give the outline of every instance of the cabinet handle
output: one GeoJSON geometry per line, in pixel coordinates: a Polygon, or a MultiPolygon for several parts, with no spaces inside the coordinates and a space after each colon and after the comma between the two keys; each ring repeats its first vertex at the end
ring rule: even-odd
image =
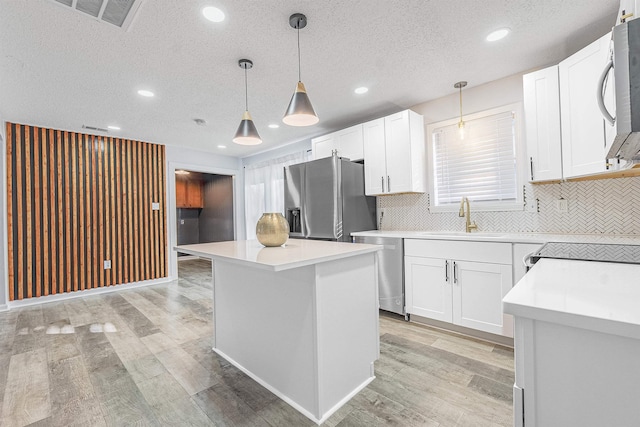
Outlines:
{"type": "Polygon", "coordinates": [[[383,177],[382,175],[381,179],[382,189],[382,193],[386,192],[385,191],[384,175],[383,177]]]}
{"type": "Polygon", "coordinates": [[[445,280],[448,284],[449,280],[449,264],[448,260],[445,260],[445,280]]]}
{"type": "Polygon", "coordinates": [[[390,178],[391,177],[387,176],[387,191],[390,192],[391,192],[390,187],[390,178]]]}
{"type": "Polygon", "coordinates": [[[454,284],[457,284],[458,280],[457,273],[457,264],[454,260],[453,265],[453,276],[454,284]]]}
{"type": "Polygon", "coordinates": [[[533,163],[533,159],[534,158],[530,157],[530,171],[531,181],[535,180],[534,179],[534,174],[533,163]]]}

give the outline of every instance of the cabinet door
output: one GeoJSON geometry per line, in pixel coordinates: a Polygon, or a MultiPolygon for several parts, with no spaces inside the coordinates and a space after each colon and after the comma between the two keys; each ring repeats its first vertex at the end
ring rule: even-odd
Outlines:
{"type": "Polygon", "coordinates": [[[387,193],[395,193],[408,192],[412,191],[411,144],[410,124],[409,111],[405,111],[389,116],[385,118],[385,151],[387,171],[387,193]]]}
{"type": "Polygon", "coordinates": [[[317,159],[324,158],[332,156],[332,151],[337,148],[336,139],[336,133],[326,135],[312,139],[312,148],[313,160],[317,159]]]}
{"type": "Polygon", "coordinates": [[[188,207],[187,192],[187,184],[189,182],[185,179],[176,179],[175,183],[176,199],[176,208],[184,208],[188,207]]]}
{"type": "Polygon", "coordinates": [[[357,160],[361,160],[364,158],[363,147],[363,125],[360,124],[343,130],[337,133],[337,144],[338,156],[347,158],[352,161],[357,160]]]}
{"type": "Polygon", "coordinates": [[[364,159],[365,179],[365,191],[366,195],[379,195],[385,193],[386,185],[386,178],[385,139],[385,119],[381,118],[363,124],[364,159]]]}
{"type": "Polygon", "coordinates": [[[527,151],[529,156],[530,180],[535,181],[555,180],[562,178],[561,124],[560,117],[560,102],[558,66],[553,66],[548,68],[528,74],[523,77],[523,84],[526,136],[527,151]]]}
{"type": "Polygon", "coordinates": [[[466,261],[453,261],[452,267],[453,287],[453,323],[458,325],[488,332],[513,337],[513,331],[511,322],[507,322],[506,328],[502,307],[502,299],[512,287],[512,265],[482,263],[466,261]]]}
{"type": "Polygon", "coordinates": [[[189,180],[187,187],[187,203],[188,207],[193,208],[204,208],[203,191],[203,182],[196,180],[189,180]]]}
{"type": "Polygon", "coordinates": [[[405,257],[405,280],[406,312],[427,318],[448,322],[452,322],[452,293],[450,271],[450,262],[444,259],[413,257],[405,257]]]}
{"type": "Polygon", "coordinates": [[[591,174],[606,171],[606,127],[605,122],[599,110],[596,99],[598,80],[608,61],[610,33],[563,61],[559,65],[563,169],[565,178],[591,174]]]}

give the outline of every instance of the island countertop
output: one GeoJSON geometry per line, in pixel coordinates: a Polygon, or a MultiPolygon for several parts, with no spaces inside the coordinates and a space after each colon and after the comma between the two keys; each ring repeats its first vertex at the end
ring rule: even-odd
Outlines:
{"type": "Polygon", "coordinates": [[[576,260],[541,259],[534,266],[503,299],[504,312],[521,317],[633,338],[640,339],[640,313],[637,308],[640,297],[640,287],[637,283],[640,275],[640,265],[576,260]]]}
{"type": "Polygon", "coordinates": [[[230,241],[187,245],[182,245],[174,247],[176,251],[214,260],[218,259],[233,263],[242,264],[252,267],[273,271],[279,271],[291,269],[363,254],[372,253],[380,250],[384,247],[377,245],[297,239],[289,239],[282,247],[265,247],[256,240],[230,241]]]}

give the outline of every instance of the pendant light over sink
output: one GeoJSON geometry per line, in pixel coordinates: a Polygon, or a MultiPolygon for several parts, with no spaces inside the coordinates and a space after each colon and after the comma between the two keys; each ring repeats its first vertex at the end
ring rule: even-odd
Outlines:
{"type": "Polygon", "coordinates": [[[300,47],[300,30],[306,26],[307,22],[306,16],[300,13],[296,13],[290,16],[289,21],[290,26],[297,30],[298,60],[298,70],[299,78],[296,89],[290,101],[289,105],[283,118],[284,123],[291,126],[308,126],[316,124],[319,120],[307,95],[305,87],[301,80],[300,47]]]}
{"type": "Polygon", "coordinates": [[[253,64],[251,60],[245,59],[241,59],[238,63],[240,68],[244,69],[245,75],[245,110],[241,122],[233,139],[233,142],[240,145],[257,145],[263,142],[262,141],[258,133],[254,123],[248,110],[248,100],[247,77],[247,70],[252,68],[253,64]]]}
{"type": "Polygon", "coordinates": [[[463,140],[465,135],[465,122],[463,121],[462,110],[462,88],[466,87],[468,82],[464,81],[460,81],[454,84],[454,88],[459,89],[459,93],[460,115],[460,119],[458,123],[459,135],[461,140],[463,140]]]}

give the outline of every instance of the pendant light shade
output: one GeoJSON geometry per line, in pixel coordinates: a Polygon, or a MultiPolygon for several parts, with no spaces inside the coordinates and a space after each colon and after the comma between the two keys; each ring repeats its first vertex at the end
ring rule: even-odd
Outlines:
{"type": "Polygon", "coordinates": [[[247,78],[247,70],[252,68],[253,62],[247,59],[240,59],[239,64],[240,68],[244,69],[245,73],[245,110],[241,122],[233,139],[233,142],[240,145],[257,145],[263,142],[259,135],[248,109],[248,101],[247,78]]]}
{"type": "Polygon", "coordinates": [[[310,101],[303,83],[299,81],[295,91],[291,99],[283,120],[284,123],[291,126],[308,126],[313,125],[319,122],[319,119],[316,114],[310,101]]]}
{"type": "Polygon", "coordinates": [[[298,63],[299,79],[294,93],[290,101],[289,105],[283,118],[284,123],[291,126],[308,126],[316,124],[319,120],[311,103],[308,96],[304,85],[301,80],[300,47],[299,30],[305,27],[307,23],[306,15],[297,13],[290,16],[289,21],[291,27],[297,30],[298,40],[298,63]]]}
{"type": "Polygon", "coordinates": [[[454,88],[459,89],[460,116],[460,119],[458,123],[459,135],[461,140],[463,140],[465,136],[465,122],[463,121],[462,110],[462,88],[466,87],[467,86],[467,82],[465,81],[461,81],[454,84],[454,88]]]}
{"type": "Polygon", "coordinates": [[[249,111],[245,111],[242,117],[241,122],[233,139],[234,143],[242,145],[257,145],[263,142],[262,141],[258,133],[249,111]]]}

